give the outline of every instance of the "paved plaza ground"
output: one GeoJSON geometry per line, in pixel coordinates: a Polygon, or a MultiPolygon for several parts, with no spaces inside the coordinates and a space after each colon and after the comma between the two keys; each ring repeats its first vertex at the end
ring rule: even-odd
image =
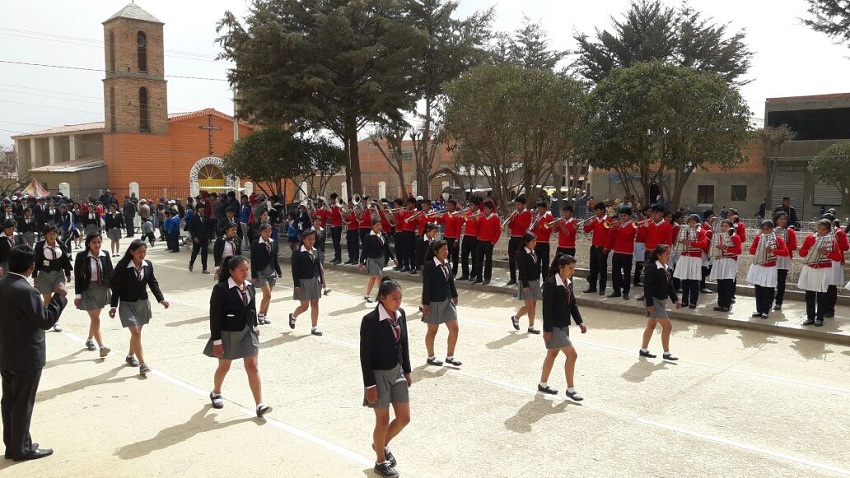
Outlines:
{"type": "MultiPolygon", "coordinates": [[[[682,358],[677,364],[637,358],[644,318],[627,307],[591,308],[591,298],[578,299],[589,333],[571,330],[579,355],[576,386],[586,399],[579,404],[565,400],[563,371],[560,357],[549,382],[562,393],[554,398],[535,393],[544,354],[542,338],[512,331],[509,318],[519,303],[508,293],[479,290],[460,291],[460,338],[456,356],[465,363],[459,368],[425,366],[424,329],[416,310],[421,290],[413,276],[404,285],[404,303],[409,317],[414,384],[411,390],[412,423],[391,445],[405,477],[646,476],[850,476],[850,347],[807,337],[792,338],[770,330],[758,331],[675,320],[671,350],[682,358]]],[[[104,338],[115,352],[103,361],[83,346],[89,318],[71,307],[62,317],[63,333],[48,332],[48,359],[37,400],[32,429],[34,440],[57,451],[52,457],[31,462],[0,461],[0,476],[93,477],[211,476],[216,477],[370,477],[374,456],[370,448],[373,413],[361,406],[362,386],[358,357],[359,321],[369,310],[362,301],[365,276],[339,268],[328,275],[332,293],[321,301],[322,338],[309,335],[309,315],[302,315],[294,332],[286,324],[286,316],[294,307],[286,264],[283,285],[276,290],[270,314],[273,324],[262,327],[260,361],[265,401],[275,408],[265,421],[253,417],[253,403],[242,366],[236,362],[224,385],[225,409],[212,410],[208,398],[215,362],[200,353],[209,335],[207,309],[212,277],[186,271],[187,253],[167,254],[161,246],[148,253],[172,308],[154,307],[154,320],[144,330],[145,355],[154,372],[141,379],[137,369],[123,366],[130,335],[104,313],[104,338]]],[[[796,321],[803,305],[796,302],[773,321],[796,321]]],[[[437,355],[445,356],[445,329],[437,337],[437,355]]],[[[740,315],[748,315],[750,297],[739,297],[740,315]]],[[[850,309],[840,305],[836,321],[846,324],[850,309]]],[[[660,335],[655,335],[650,349],[660,353],[660,335]]]]}

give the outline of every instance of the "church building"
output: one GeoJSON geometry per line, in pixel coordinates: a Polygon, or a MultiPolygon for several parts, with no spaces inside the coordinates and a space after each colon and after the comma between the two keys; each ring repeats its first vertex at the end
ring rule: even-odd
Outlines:
{"type": "Polygon", "coordinates": [[[211,191],[241,187],[240,180],[223,175],[221,157],[229,151],[235,139],[251,133],[253,129],[249,124],[213,109],[168,114],[167,83],[164,70],[164,24],[134,3],[130,3],[104,22],[105,74],[103,81],[104,121],[84,124],[67,125],[12,137],[16,146],[21,178],[28,173],[52,193],[61,192],[76,200],[97,195],[108,188],[120,198],[132,192],[143,198],[184,198],[197,195],[202,188],[211,191]]]}

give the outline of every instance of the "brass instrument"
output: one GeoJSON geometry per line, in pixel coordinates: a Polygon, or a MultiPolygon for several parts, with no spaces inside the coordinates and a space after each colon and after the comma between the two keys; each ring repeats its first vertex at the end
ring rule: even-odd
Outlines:
{"type": "Polygon", "coordinates": [[[501,227],[503,230],[514,218],[518,214],[518,210],[514,210],[511,215],[502,222],[501,227]]]}
{"type": "Polygon", "coordinates": [[[423,214],[421,210],[417,210],[416,212],[407,218],[405,219],[405,223],[409,223],[413,220],[419,216],[423,214]]]}
{"type": "Polygon", "coordinates": [[[535,213],[535,214],[527,230],[527,232],[533,232],[540,220],[541,220],[542,216],[540,213],[535,213]]]}
{"type": "Polygon", "coordinates": [[[825,261],[826,255],[834,251],[834,246],[835,236],[833,232],[830,233],[823,236],[817,236],[814,245],[805,259],[804,264],[816,264],[825,261]],[[822,250],[826,251],[826,254],[822,254],[822,250]]]}
{"type": "Polygon", "coordinates": [[[646,227],[652,220],[649,218],[639,221],[637,221],[634,223],[636,227],[646,227]]]}
{"type": "Polygon", "coordinates": [[[474,220],[478,220],[481,215],[482,214],[480,210],[479,210],[474,213],[469,215],[464,214],[464,220],[467,221],[471,219],[474,220]]]}
{"type": "Polygon", "coordinates": [[[341,210],[341,215],[346,216],[344,217],[350,216],[350,212],[349,209],[345,203],[342,199],[338,197],[337,200],[337,205],[341,210]]]}
{"type": "MultiPolygon", "coordinates": [[[[566,220],[562,217],[561,217],[545,223],[543,225],[544,228],[550,229],[562,222],[566,220]]],[[[575,220],[572,218],[570,218],[570,220],[575,220]]]]}
{"type": "Polygon", "coordinates": [[[777,242],[776,232],[772,232],[771,234],[761,236],[759,242],[754,261],[757,266],[769,262],[774,261],[776,258],[774,251],[768,252],[767,249],[771,248],[775,249],[777,242]]]}
{"type": "Polygon", "coordinates": [[[359,194],[355,193],[352,197],[353,208],[355,216],[359,222],[365,213],[364,209],[361,203],[361,197],[359,194]]]}

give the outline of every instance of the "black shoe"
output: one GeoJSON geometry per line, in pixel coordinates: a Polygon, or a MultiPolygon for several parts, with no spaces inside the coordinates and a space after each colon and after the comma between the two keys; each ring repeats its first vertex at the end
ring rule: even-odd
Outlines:
{"type": "Polygon", "coordinates": [[[762,313],[761,316],[762,319],[767,319],[768,317],[768,313],[762,313]]]}
{"type": "Polygon", "coordinates": [[[575,401],[578,402],[583,400],[583,397],[576,391],[572,391],[571,393],[568,389],[566,392],[566,396],[575,401]]]}
{"type": "Polygon", "coordinates": [[[370,296],[364,296],[364,300],[365,302],[370,304],[373,303],[372,298],[371,300],[370,296]]]}
{"type": "Polygon", "coordinates": [[[540,335],[541,333],[542,332],[538,329],[533,327],[529,327],[527,330],[527,331],[529,334],[540,335]]]}
{"type": "Polygon", "coordinates": [[[625,300],[629,300],[630,298],[629,294],[627,293],[623,293],[622,297],[624,301],[625,300]]]}
{"type": "Polygon", "coordinates": [[[53,454],[53,450],[48,448],[44,449],[35,449],[31,452],[24,454],[20,456],[12,456],[12,460],[17,462],[20,461],[34,460],[42,458],[49,456],[53,454]]]}
{"type": "Polygon", "coordinates": [[[655,358],[658,356],[647,351],[639,350],[639,356],[642,357],[651,358],[655,358]]]}
{"type": "Polygon", "coordinates": [[[815,327],[822,327],[823,325],[823,320],[816,320],[814,323],[815,327]]]}
{"type": "Polygon", "coordinates": [[[584,289],[583,293],[586,294],[598,292],[597,291],[595,288],[589,288],[585,290],[584,289]]]}
{"type": "Polygon", "coordinates": [[[815,321],[811,319],[809,319],[805,321],[800,325],[805,326],[815,325],[815,321]]]}
{"type": "MultiPolygon", "coordinates": [[[[39,448],[39,444],[34,442],[31,445],[31,449],[34,450],[38,449],[39,448]]],[[[12,454],[8,452],[7,451],[4,455],[4,458],[7,459],[12,459],[12,454]]]]}
{"type": "Polygon", "coordinates": [[[484,280],[482,284],[484,285],[488,285],[490,284],[490,280],[484,280]]]}
{"type": "Polygon", "coordinates": [[[193,263],[189,263],[189,264],[188,268],[189,272],[193,272],[193,267],[194,267],[193,263]]]}
{"type": "Polygon", "coordinates": [[[382,463],[376,463],[374,467],[374,472],[383,477],[398,477],[399,473],[395,469],[389,461],[386,461],[382,463]]]}
{"type": "Polygon", "coordinates": [[[219,394],[214,394],[212,391],[209,396],[210,400],[211,400],[212,406],[215,409],[222,409],[224,406],[222,396],[219,394]]]}
{"type": "Polygon", "coordinates": [[[643,301],[645,297],[643,296],[645,295],[640,295],[635,299],[638,301],[643,301]]]}
{"type": "Polygon", "coordinates": [[[519,324],[519,320],[514,317],[516,316],[511,316],[510,321],[511,319],[511,323],[514,329],[518,331],[520,330],[519,324]]]}
{"type": "Polygon", "coordinates": [[[751,317],[756,318],[761,317],[761,313],[759,312],[753,312],[751,315],[751,317]]]}
{"type": "Polygon", "coordinates": [[[834,318],[835,316],[835,312],[833,311],[829,312],[828,312],[823,316],[826,318],[834,318]]]}
{"type": "Polygon", "coordinates": [[[463,363],[453,357],[451,358],[447,358],[445,359],[445,363],[456,366],[461,366],[462,364],[463,363]]]}
{"type": "Polygon", "coordinates": [[[642,287],[643,285],[643,283],[639,281],[635,281],[637,282],[634,282],[634,286],[637,287],[642,287]]]}
{"type": "Polygon", "coordinates": [[[604,289],[600,289],[602,290],[599,290],[598,294],[601,296],[605,296],[605,292],[604,289]]]}
{"type": "Polygon", "coordinates": [[[780,303],[778,303],[774,305],[773,309],[774,311],[778,311],[782,309],[782,304],[780,303]]]}
{"type": "Polygon", "coordinates": [[[469,280],[469,277],[466,275],[461,275],[457,280],[461,281],[468,280],[469,280]]]}
{"type": "Polygon", "coordinates": [[[712,309],[715,311],[724,312],[729,312],[727,311],[729,310],[722,307],[716,306],[712,309]]]}
{"type": "MultiPolygon", "coordinates": [[[[397,465],[397,461],[393,454],[390,451],[388,447],[384,447],[384,452],[386,460],[390,463],[393,467],[397,465]]],[[[374,442],[372,445],[372,449],[375,450],[374,442]]]]}
{"type": "Polygon", "coordinates": [[[479,279],[474,280],[472,283],[475,284],[482,284],[483,282],[483,280],[479,278],[479,279]]]}
{"type": "Polygon", "coordinates": [[[558,391],[555,389],[548,385],[544,387],[539,384],[538,385],[538,391],[544,393],[552,395],[557,395],[558,391]]]}
{"type": "Polygon", "coordinates": [[[516,283],[517,283],[515,279],[510,279],[506,284],[507,286],[516,285],[516,283]]]}
{"type": "Polygon", "coordinates": [[[620,293],[616,292],[612,292],[612,293],[607,295],[608,298],[618,298],[623,296],[620,293]]]}
{"type": "Polygon", "coordinates": [[[697,307],[697,305],[695,304],[690,304],[688,307],[691,309],[696,309],[697,307]]]}
{"type": "Polygon", "coordinates": [[[256,407],[256,416],[261,418],[266,414],[270,413],[272,411],[272,407],[271,407],[267,405],[261,404],[256,407]]]}
{"type": "Polygon", "coordinates": [[[474,283],[476,279],[474,278],[476,277],[470,277],[468,280],[469,283],[474,283]]]}
{"type": "Polygon", "coordinates": [[[663,360],[674,361],[676,361],[680,359],[671,353],[667,352],[665,352],[662,357],[663,357],[663,360]]]}
{"type": "Polygon", "coordinates": [[[437,366],[443,366],[443,362],[435,358],[428,358],[426,361],[428,365],[437,366]]]}
{"type": "Polygon", "coordinates": [[[294,329],[295,327],[296,319],[293,313],[290,313],[289,316],[289,325],[290,329],[294,329]]]}

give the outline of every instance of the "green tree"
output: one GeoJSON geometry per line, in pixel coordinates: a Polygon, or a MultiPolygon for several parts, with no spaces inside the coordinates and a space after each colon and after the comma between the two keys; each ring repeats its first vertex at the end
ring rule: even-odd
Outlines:
{"type": "Polygon", "coordinates": [[[511,64],[531,68],[554,71],[558,63],[566,56],[567,52],[551,49],[548,36],[539,23],[532,22],[528,17],[524,17],[523,25],[511,34],[500,32],[493,36],[489,49],[490,63],[501,64],[511,64]]]}
{"type": "Polygon", "coordinates": [[[850,43],[850,1],[846,0],[807,0],[809,6],[808,11],[810,18],[803,19],[803,23],[807,26],[818,32],[823,33],[840,43],[850,43]]]}
{"type": "Polygon", "coordinates": [[[406,181],[404,175],[403,150],[403,143],[411,127],[406,122],[380,125],[370,134],[370,141],[378,150],[393,170],[397,176],[401,191],[399,191],[399,197],[405,197],[406,185],[406,181]]]}
{"type": "Polygon", "coordinates": [[[621,20],[612,18],[613,30],[597,30],[593,39],[583,32],[574,36],[579,45],[578,56],[575,66],[580,74],[594,83],[598,83],[608,76],[616,68],[633,66],[637,62],[657,61],[673,65],[691,67],[696,70],[718,73],[729,82],[746,83],[739,79],[748,71],[752,54],[745,45],[743,31],[730,34],[727,30],[729,24],[715,24],[684,3],[678,9],[665,6],[658,0],[632,1],[630,9],[621,20]]]}
{"type": "Polygon", "coordinates": [[[530,197],[534,197],[535,187],[551,179],[553,168],[572,150],[576,124],[580,116],[584,90],[579,82],[553,72],[537,69],[529,69],[514,65],[488,65],[475,68],[447,86],[447,130],[457,142],[456,149],[459,169],[476,170],[484,174],[493,192],[494,199],[505,208],[511,198],[507,195],[513,189],[521,189],[530,197]]]}
{"type": "Polygon", "coordinates": [[[233,146],[232,150],[222,158],[224,163],[223,172],[228,175],[252,179],[259,188],[268,195],[275,194],[285,199],[285,181],[308,175],[311,167],[307,150],[308,144],[288,130],[278,127],[267,127],[239,139],[233,146]]]}
{"type": "Polygon", "coordinates": [[[833,184],[841,193],[844,204],[850,204],[850,163],[850,142],[840,142],[832,145],[821,151],[811,162],[809,167],[817,181],[833,184]]]}
{"type": "Polygon", "coordinates": [[[305,178],[311,188],[314,195],[324,196],[326,193],[326,188],[329,182],[347,163],[347,155],[344,149],[335,144],[327,138],[323,137],[313,137],[309,138],[304,138],[306,159],[308,168],[306,171],[305,178]]]}
{"type": "Polygon", "coordinates": [[[766,184],[765,201],[766,206],[770,208],[773,203],[772,196],[776,173],[776,168],[781,148],[786,142],[794,140],[796,136],[796,132],[786,124],[775,127],[767,127],[756,131],[755,136],[763,143],[763,166],[766,184]]]}
{"type": "Polygon", "coordinates": [[[586,103],[580,153],[593,167],[617,171],[631,192],[639,189],[647,199],[652,182],[661,184],[673,210],[679,207],[682,190],[693,172],[708,165],[732,168],[743,159],[741,149],[750,136],[749,127],[750,112],[738,91],[717,74],[699,72],[689,68],[650,62],[615,70],[591,92],[586,103]],[[634,170],[638,173],[637,184],[632,179],[634,170]]]}
{"type": "Polygon", "coordinates": [[[352,192],[363,192],[357,139],[359,130],[367,123],[401,118],[400,110],[412,110],[415,100],[410,87],[415,49],[425,40],[405,19],[406,11],[401,0],[253,0],[243,25],[229,10],[218,25],[219,41],[223,51],[219,56],[237,64],[228,74],[231,84],[237,88],[240,115],[262,125],[293,124],[332,131],[343,143],[349,158],[347,166],[352,192]]]}

